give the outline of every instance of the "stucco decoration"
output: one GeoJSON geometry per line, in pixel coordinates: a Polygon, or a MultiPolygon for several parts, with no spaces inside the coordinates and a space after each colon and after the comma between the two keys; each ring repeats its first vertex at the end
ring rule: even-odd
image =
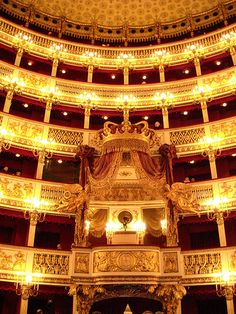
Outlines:
{"type": "MultiPolygon", "coordinates": [[[[77,0],[79,1],[67,0],[62,1],[54,0],[41,0],[37,1],[33,1],[33,4],[36,9],[53,16],[65,17],[70,20],[79,21],[82,23],[92,23],[95,21],[98,25],[109,26],[121,26],[128,22],[130,26],[139,26],[152,24],[157,21],[168,22],[184,17],[190,13],[195,14],[207,11],[217,6],[218,2],[217,0],[181,0],[177,1],[173,0],[125,0],[127,1],[119,0],[77,0]]],[[[31,0],[23,0],[22,3],[27,4],[32,3],[31,0]]]]}

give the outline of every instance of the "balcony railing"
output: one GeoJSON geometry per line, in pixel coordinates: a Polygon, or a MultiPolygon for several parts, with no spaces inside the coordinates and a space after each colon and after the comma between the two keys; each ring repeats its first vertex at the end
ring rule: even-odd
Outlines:
{"type": "MultiPolygon", "coordinates": [[[[14,209],[24,211],[28,209],[28,204],[25,200],[32,199],[39,199],[47,205],[43,210],[44,213],[52,214],[55,213],[61,215],[65,215],[68,213],[62,211],[58,212],[56,205],[63,198],[63,194],[68,185],[60,183],[54,183],[41,180],[27,179],[26,178],[8,175],[1,173],[0,182],[0,206],[14,209]]],[[[227,178],[194,183],[188,183],[189,186],[197,201],[201,204],[205,204],[210,199],[218,198],[219,194],[223,198],[227,198],[227,209],[234,210],[236,205],[236,196],[235,191],[236,177],[231,177],[227,178]]],[[[158,206],[158,203],[163,204],[161,200],[155,202],[158,206]]]]}
{"type": "MultiPolygon", "coordinates": [[[[124,52],[124,48],[104,47],[98,47],[89,45],[79,44],[72,42],[64,41],[61,39],[52,38],[21,27],[6,20],[3,19],[0,27],[1,41],[9,46],[15,46],[15,38],[19,33],[31,37],[32,43],[29,48],[29,53],[46,58],[51,54],[50,46],[62,44],[65,50],[62,57],[63,61],[68,64],[79,65],[87,65],[91,64],[91,58],[86,58],[86,54],[90,53],[91,56],[95,56],[92,59],[92,63],[99,66],[101,68],[116,68],[121,66],[121,62],[119,56],[124,52]]],[[[155,45],[148,47],[125,47],[125,54],[133,56],[131,67],[142,69],[145,61],[145,68],[151,68],[161,62],[155,54],[158,51],[165,51],[169,54],[166,63],[169,65],[173,65],[186,63],[190,60],[186,50],[191,46],[201,47],[205,58],[224,52],[227,47],[221,40],[222,36],[236,31],[236,25],[231,25],[222,29],[209,34],[173,43],[164,44],[156,46],[155,45]]]]}
{"type": "MultiPolygon", "coordinates": [[[[53,143],[52,148],[53,153],[60,155],[75,156],[77,146],[81,144],[87,144],[91,146],[95,146],[94,138],[96,131],[63,127],[45,123],[42,123],[2,113],[0,113],[0,126],[10,133],[12,135],[9,139],[12,146],[30,150],[34,148],[36,140],[41,140],[48,141],[53,143]]],[[[202,148],[201,139],[205,136],[211,137],[220,136],[221,138],[218,148],[222,150],[235,147],[236,143],[236,135],[235,118],[230,118],[210,123],[205,123],[199,126],[192,126],[175,129],[165,129],[156,131],[159,138],[159,145],[166,143],[173,144],[176,146],[178,156],[185,156],[202,153],[202,148]]]]}
{"type": "Polygon", "coordinates": [[[219,282],[220,275],[225,271],[234,274],[236,270],[236,247],[226,248],[209,249],[196,251],[182,251],[178,248],[165,248],[161,249],[156,247],[138,246],[131,246],[101,247],[92,249],[88,248],[81,249],[77,248],[68,251],[60,251],[1,245],[0,248],[0,268],[1,280],[16,281],[18,272],[27,273],[38,274],[38,280],[39,284],[60,284],[69,285],[72,280],[86,280],[86,282],[93,282],[107,284],[113,282],[111,284],[124,282],[127,283],[139,282],[147,284],[160,283],[178,281],[185,285],[215,284],[219,282]]]}
{"type": "Polygon", "coordinates": [[[90,101],[95,108],[108,109],[117,109],[117,100],[123,95],[131,95],[135,100],[132,104],[133,108],[137,110],[146,109],[156,109],[159,105],[157,95],[168,91],[173,95],[171,102],[172,106],[182,106],[185,104],[194,104],[206,95],[195,95],[194,91],[197,87],[202,89],[207,88],[210,90],[210,99],[226,96],[230,95],[235,92],[236,84],[235,71],[235,67],[223,70],[217,72],[217,80],[214,72],[203,76],[170,82],[151,84],[144,84],[141,89],[139,85],[111,85],[76,82],[52,77],[19,68],[4,62],[0,62],[0,88],[9,90],[10,87],[13,93],[15,92],[26,96],[43,100],[45,99],[45,91],[51,85],[56,94],[51,95],[57,98],[53,100],[59,105],[66,104],[72,107],[86,107],[86,102],[90,101]],[[85,95],[91,95],[91,99],[86,99],[85,95]]]}

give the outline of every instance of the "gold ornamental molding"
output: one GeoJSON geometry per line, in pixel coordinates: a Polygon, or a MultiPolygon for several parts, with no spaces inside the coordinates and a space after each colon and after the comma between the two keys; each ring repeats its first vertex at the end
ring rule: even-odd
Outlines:
{"type": "MultiPolygon", "coordinates": [[[[64,127],[38,122],[18,117],[3,113],[0,113],[0,127],[2,135],[1,140],[7,145],[18,147],[32,151],[32,156],[35,149],[40,149],[42,143],[50,143],[51,153],[63,156],[63,155],[72,157],[75,155],[77,147],[83,143],[86,137],[89,146],[95,146],[96,131],[94,131],[64,127]]],[[[158,143],[154,145],[153,149],[164,143],[164,139],[168,138],[170,143],[176,146],[178,156],[186,156],[203,153],[206,145],[202,142],[205,138],[214,140],[217,139],[217,149],[222,150],[235,147],[236,141],[236,123],[234,118],[223,119],[223,120],[206,123],[203,125],[192,126],[175,129],[166,129],[154,131],[159,139],[158,143]]]]}
{"type": "MultiPolygon", "coordinates": [[[[52,183],[46,181],[30,179],[3,174],[1,174],[0,183],[0,207],[18,210],[23,212],[29,210],[28,200],[39,200],[44,204],[43,213],[46,214],[68,215],[68,212],[56,209],[59,201],[63,198],[64,192],[68,189],[68,184],[52,183]]],[[[236,200],[235,193],[236,177],[227,178],[194,183],[188,183],[189,188],[194,196],[197,202],[201,205],[199,209],[199,214],[207,213],[209,209],[208,203],[214,199],[228,200],[224,204],[224,209],[231,211],[235,210],[236,200]]],[[[78,269],[82,269],[86,270],[87,257],[83,255],[82,256],[78,255],[75,263],[80,265],[78,269]]],[[[175,257],[170,255],[165,257],[170,265],[166,268],[172,272],[173,270],[171,267],[172,261],[175,257]]],[[[152,202],[152,206],[157,206],[163,205],[162,203],[155,201],[155,205],[152,202]]],[[[92,204],[92,206],[104,206],[104,201],[97,204],[92,204]]],[[[74,216],[73,211],[69,215],[74,216]]]]}
{"type": "Polygon", "coordinates": [[[236,264],[236,247],[220,247],[216,249],[182,251],[178,248],[167,249],[153,248],[146,246],[131,246],[107,247],[75,249],[69,251],[37,249],[30,247],[20,247],[8,245],[0,245],[0,281],[7,281],[16,282],[19,275],[29,274],[37,276],[38,284],[66,284],[73,283],[108,284],[112,282],[113,284],[137,282],[143,284],[168,283],[179,282],[183,284],[195,285],[208,284],[217,284],[221,279],[222,275],[226,272],[235,278],[236,264]],[[85,268],[80,268],[81,257],[84,261],[81,264],[87,263],[85,268]],[[98,264],[100,258],[104,259],[102,263],[98,264]],[[104,263],[105,255],[108,259],[104,263]]]}
{"type": "Polygon", "coordinates": [[[146,47],[129,47],[123,48],[105,47],[101,47],[70,42],[40,34],[12,23],[4,19],[1,19],[0,26],[1,42],[18,50],[24,51],[48,59],[56,59],[67,64],[82,66],[92,66],[109,69],[119,69],[127,66],[133,69],[146,69],[155,67],[168,65],[169,66],[187,63],[194,58],[195,49],[198,54],[205,58],[219,54],[231,49],[236,44],[232,42],[233,38],[229,39],[236,33],[236,28],[235,24],[223,28],[223,29],[204,35],[178,42],[159,45],[155,45],[146,47]],[[27,38],[27,40],[21,40],[18,38],[27,38]],[[55,47],[61,50],[55,52],[55,47]]]}
{"type": "Polygon", "coordinates": [[[123,272],[134,272],[143,273],[154,272],[159,273],[159,253],[151,251],[149,252],[141,250],[135,250],[131,251],[127,250],[118,251],[113,250],[109,251],[105,251],[95,252],[93,258],[93,273],[108,272],[112,272],[116,273],[123,272]]]}
{"type": "MultiPolygon", "coordinates": [[[[29,205],[28,200],[39,200],[45,204],[43,211],[44,214],[68,215],[68,212],[61,210],[57,210],[58,203],[63,197],[64,193],[68,188],[68,184],[52,183],[46,181],[30,179],[21,177],[13,176],[5,174],[1,174],[0,183],[0,207],[11,210],[12,209],[23,211],[23,212],[29,210],[29,205]]],[[[236,181],[236,177],[231,177],[227,178],[194,183],[187,183],[196,200],[201,206],[199,209],[199,213],[206,213],[210,208],[204,205],[207,204],[212,200],[221,198],[223,200],[227,200],[224,204],[224,208],[230,211],[235,209],[236,201],[235,189],[236,181]]],[[[78,260],[80,261],[80,268],[86,270],[86,262],[83,267],[81,262],[86,260],[86,256],[78,256],[78,260]]],[[[150,206],[162,206],[163,204],[158,201],[150,201],[150,206]]],[[[91,206],[103,206],[104,202],[97,202],[91,204],[91,206]]],[[[69,215],[74,216],[73,211],[69,215]]],[[[170,259],[175,258],[170,256],[168,258],[170,259]]],[[[145,201],[145,206],[147,206],[147,201],[145,201]]],[[[167,267],[171,269],[171,266],[167,267]]]]}
{"type": "Polygon", "coordinates": [[[126,3],[121,7],[119,1],[115,0],[111,2],[104,1],[100,3],[95,2],[89,3],[84,0],[80,1],[80,5],[75,5],[73,1],[67,1],[59,4],[54,0],[46,5],[34,3],[29,3],[24,0],[19,1],[13,0],[3,1],[1,8],[2,11],[17,18],[28,26],[33,24],[47,30],[58,34],[59,37],[65,34],[74,37],[87,39],[93,42],[99,39],[109,42],[118,42],[126,44],[129,42],[140,42],[153,40],[159,42],[161,38],[172,38],[187,33],[193,36],[195,30],[207,28],[223,21],[227,26],[227,19],[235,16],[235,1],[223,1],[219,2],[215,0],[211,2],[203,1],[190,1],[187,3],[183,1],[179,1],[177,7],[175,2],[167,3],[155,0],[148,2],[142,0],[137,3],[126,3]]]}
{"type": "Polygon", "coordinates": [[[191,78],[175,82],[170,82],[151,84],[144,84],[142,87],[134,85],[111,86],[111,85],[76,82],[51,77],[29,71],[13,66],[1,61],[0,64],[0,87],[12,94],[21,94],[41,101],[45,101],[45,94],[49,86],[54,86],[50,92],[54,98],[50,101],[60,105],[84,108],[99,109],[113,109],[117,110],[127,104],[135,110],[148,109],[163,109],[166,105],[167,97],[171,95],[171,106],[182,106],[186,104],[195,104],[206,98],[210,100],[235,93],[236,87],[236,72],[234,67],[214,73],[195,78],[191,78]]]}

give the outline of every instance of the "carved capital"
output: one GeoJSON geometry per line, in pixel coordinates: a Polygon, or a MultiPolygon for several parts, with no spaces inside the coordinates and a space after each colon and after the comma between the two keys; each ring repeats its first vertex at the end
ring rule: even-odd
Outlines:
{"type": "Polygon", "coordinates": [[[89,65],[88,68],[88,73],[93,73],[94,66],[93,65],[89,65]]]}
{"type": "Polygon", "coordinates": [[[177,308],[180,302],[184,295],[186,295],[186,290],[183,285],[177,284],[175,285],[160,285],[156,290],[156,294],[158,298],[162,301],[164,312],[168,314],[176,314],[177,308]]]}
{"type": "Polygon", "coordinates": [[[23,47],[19,47],[17,50],[17,56],[21,58],[22,57],[24,52],[24,48],[23,47]]]}
{"type": "Polygon", "coordinates": [[[52,107],[52,101],[48,100],[46,103],[46,110],[51,111],[52,107]]]}
{"type": "Polygon", "coordinates": [[[200,58],[198,57],[194,57],[194,63],[195,67],[201,66],[200,65],[200,58]]]}
{"type": "Polygon", "coordinates": [[[59,63],[59,58],[55,58],[57,57],[53,58],[53,67],[58,67],[59,63]]]}
{"type": "Polygon", "coordinates": [[[231,46],[229,49],[231,56],[236,54],[236,50],[235,46],[231,46]]]}
{"type": "Polygon", "coordinates": [[[90,117],[90,115],[91,109],[89,107],[85,107],[85,110],[84,111],[85,117],[90,117]]]}
{"type": "Polygon", "coordinates": [[[8,90],[7,93],[6,98],[8,101],[12,101],[12,100],[14,93],[14,89],[12,90],[8,90]]]}
{"type": "Polygon", "coordinates": [[[168,108],[166,107],[162,107],[162,115],[166,117],[167,115],[168,117],[168,108]]]}
{"type": "Polygon", "coordinates": [[[207,110],[207,104],[205,100],[202,100],[200,104],[201,104],[201,109],[203,110],[207,110]]]}
{"type": "Polygon", "coordinates": [[[164,66],[165,65],[161,64],[159,66],[159,72],[162,72],[163,74],[164,70],[164,66]]]}
{"type": "Polygon", "coordinates": [[[78,313],[83,314],[88,314],[93,303],[96,295],[99,294],[104,293],[105,291],[105,289],[99,286],[83,285],[79,285],[77,289],[77,309],[78,313]]]}
{"type": "Polygon", "coordinates": [[[124,75],[128,75],[129,73],[129,67],[125,66],[123,69],[123,71],[124,75]]]}

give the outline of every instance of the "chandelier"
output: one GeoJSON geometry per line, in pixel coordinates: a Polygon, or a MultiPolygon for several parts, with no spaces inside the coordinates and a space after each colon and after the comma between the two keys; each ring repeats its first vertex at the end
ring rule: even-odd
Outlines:
{"type": "Polygon", "coordinates": [[[216,157],[220,156],[221,152],[220,145],[221,141],[222,143],[223,137],[224,136],[220,136],[216,135],[212,137],[205,136],[203,137],[199,140],[200,147],[201,146],[203,158],[208,156],[210,161],[215,160],[216,157]]]}
{"type": "Polygon", "coordinates": [[[13,138],[14,134],[15,133],[11,132],[8,131],[2,127],[0,127],[0,152],[2,152],[2,149],[7,150],[9,150],[11,146],[12,136],[13,138]]]}
{"type": "Polygon", "coordinates": [[[222,198],[216,198],[209,200],[204,204],[208,211],[207,212],[207,216],[210,221],[216,220],[218,224],[222,224],[227,217],[229,216],[230,210],[228,210],[227,205],[228,201],[229,202],[228,198],[224,197],[222,198]]]}
{"type": "Polygon", "coordinates": [[[157,109],[167,110],[173,106],[173,103],[174,95],[168,91],[166,92],[159,92],[154,95],[154,99],[157,104],[157,109]]]}
{"type": "Polygon", "coordinates": [[[45,220],[46,212],[47,207],[48,209],[49,203],[43,200],[35,199],[27,199],[25,201],[28,208],[24,213],[24,218],[28,220],[30,220],[30,224],[32,225],[36,225],[38,222],[42,222],[45,220]]]}
{"type": "Polygon", "coordinates": [[[43,164],[45,163],[45,158],[50,159],[52,158],[53,154],[53,147],[52,147],[55,143],[51,138],[49,141],[44,139],[40,140],[35,139],[34,142],[33,155],[36,157],[38,157],[39,162],[43,164]]]}
{"type": "Polygon", "coordinates": [[[236,295],[236,288],[234,280],[233,281],[232,277],[229,272],[225,272],[220,275],[220,279],[218,283],[216,285],[216,290],[217,296],[226,298],[226,300],[232,300],[234,295],[235,297],[236,295]]]}
{"type": "Polygon", "coordinates": [[[17,280],[15,284],[15,289],[16,293],[18,296],[22,296],[23,299],[26,300],[30,297],[35,297],[38,295],[39,289],[39,283],[37,279],[42,275],[38,274],[31,274],[29,273],[27,274],[23,272],[19,272],[18,274],[17,272],[17,280]]]}
{"type": "Polygon", "coordinates": [[[79,104],[80,104],[82,108],[89,109],[93,109],[93,110],[97,108],[96,105],[96,103],[99,99],[95,92],[90,92],[84,91],[84,92],[80,94],[78,98],[79,104]]]}

